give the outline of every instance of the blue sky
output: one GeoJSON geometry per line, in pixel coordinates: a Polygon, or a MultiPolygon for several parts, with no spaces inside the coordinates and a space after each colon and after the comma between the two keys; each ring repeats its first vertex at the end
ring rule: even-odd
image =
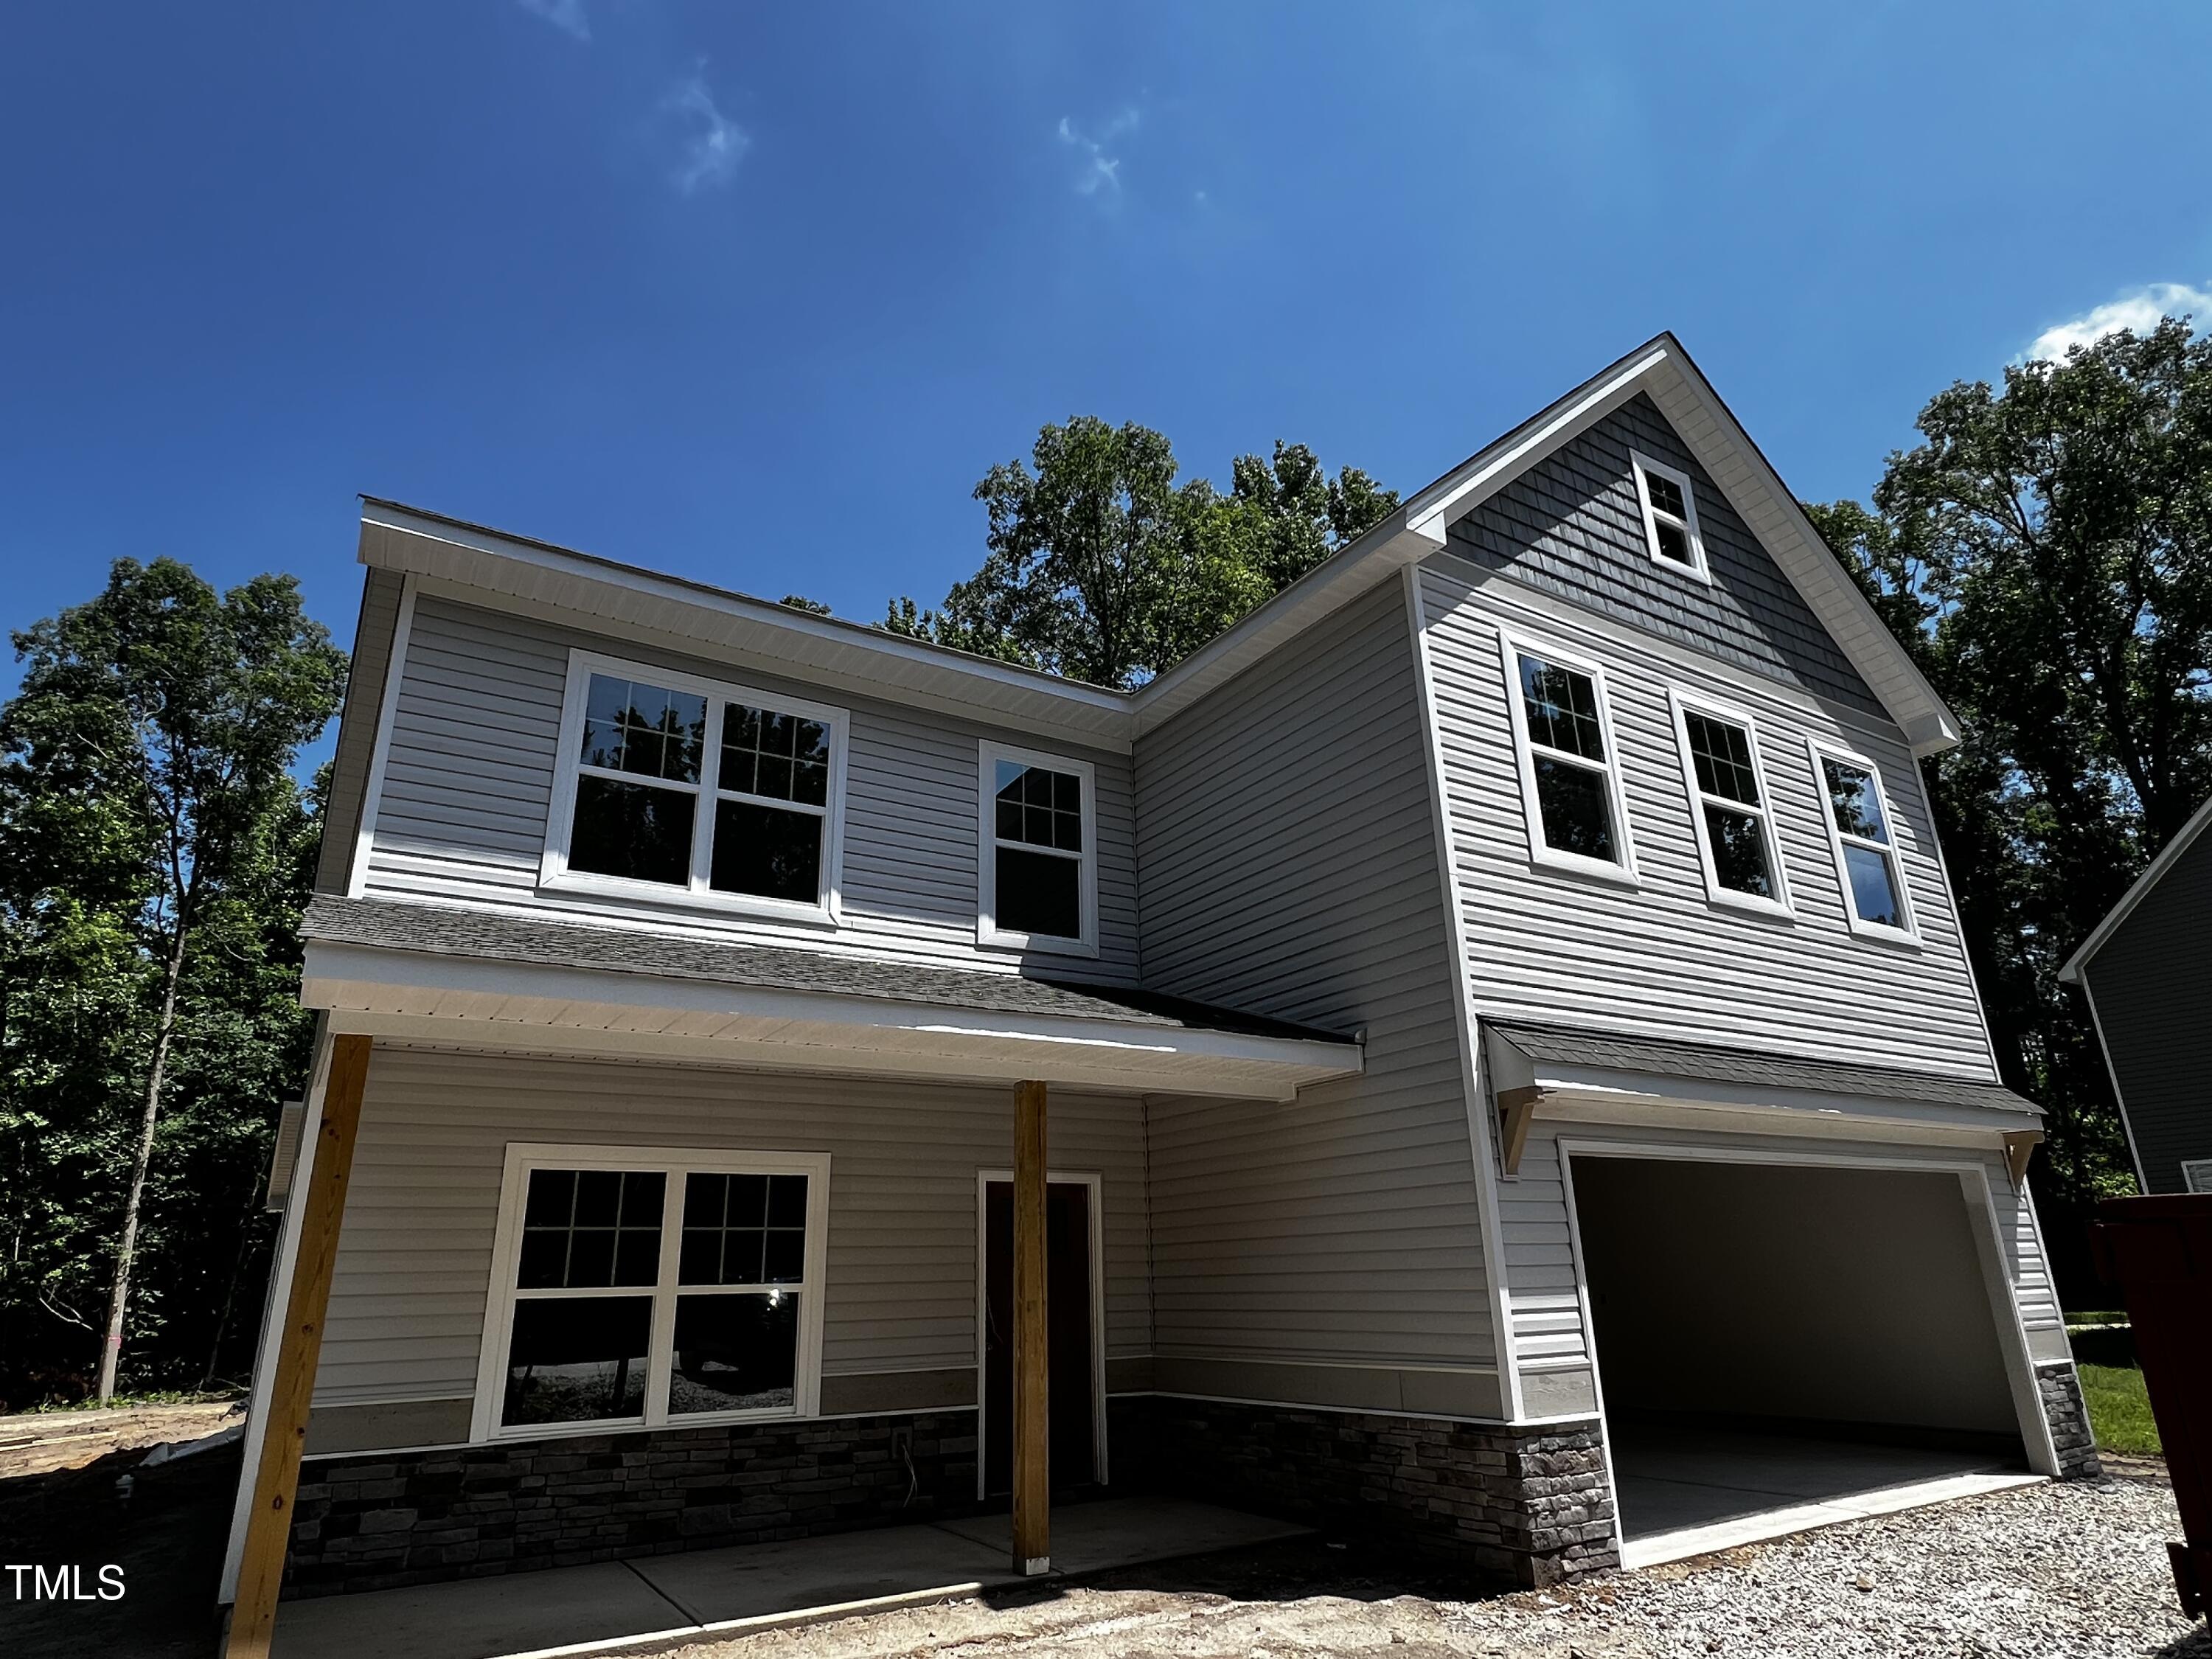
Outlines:
{"type": "Polygon", "coordinates": [[[177,555],[224,584],[269,568],[299,573],[313,611],[348,642],[358,595],[354,495],[379,494],[772,597],[795,588],[868,620],[897,592],[933,602],[982,554],[975,478],[1028,447],[1040,422],[1086,411],[1163,428],[1188,471],[1224,477],[1231,456],[1287,437],[1413,489],[1646,336],[1674,328],[1801,495],[1863,494],[1927,396],[1956,377],[1990,375],[2047,331],[2212,290],[2212,137],[2202,118],[2212,7],[1873,6],[769,5],[721,0],[390,0],[368,4],[12,7],[0,73],[0,621],[15,627],[93,592],[113,556],[177,555]]]}

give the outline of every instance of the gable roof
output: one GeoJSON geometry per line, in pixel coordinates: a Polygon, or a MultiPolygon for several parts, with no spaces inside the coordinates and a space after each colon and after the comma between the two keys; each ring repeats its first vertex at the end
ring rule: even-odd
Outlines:
{"type": "Polygon", "coordinates": [[[1119,750],[1401,569],[1444,550],[1449,526],[1549,453],[1641,392],[1649,394],[1898,723],[1917,755],[1937,752],[1958,743],[1959,723],[1807,520],[1796,499],[1674,336],[1665,332],[1626,355],[1403,501],[1391,514],[1176,666],[1133,692],[1093,686],[535,540],[378,498],[364,497],[361,561],[430,580],[571,611],[678,640],[739,651],[802,672],[1119,750]]]}
{"type": "Polygon", "coordinates": [[[2212,798],[2208,798],[2071,956],[2058,973],[2062,983],[2078,983],[2093,958],[2114,935],[2202,835],[2212,827],[2212,798]]]}

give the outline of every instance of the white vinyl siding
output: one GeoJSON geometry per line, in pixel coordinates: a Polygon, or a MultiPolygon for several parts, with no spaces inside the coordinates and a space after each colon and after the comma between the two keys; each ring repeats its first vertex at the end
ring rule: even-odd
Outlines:
{"type": "MultiPolygon", "coordinates": [[[[823,1376],[975,1366],[976,1170],[1005,1166],[1012,1156],[1013,1111],[1012,1086],[962,1086],[468,1054],[378,1044],[372,1058],[315,1397],[318,1405],[465,1397],[475,1394],[506,1150],[510,1142],[620,1143],[629,1147],[830,1153],[823,1376]]],[[[1140,1102],[1054,1089],[1048,1110],[1054,1168],[1103,1174],[1108,1358],[1151,1352],[1140,1102]]]]}
{"type": "MultiPolygon", "coordinates": [[[[1423,568],[1421,584],[1473,997],[1486,1015],[1592,1026],[1796,1054],[1917,1067],[1993,1081],[1996,1076],[1926,806],[1902,737],[1872,722],[1844,724],[1824,708],[1774,683],[1668,651],[1627,627],[1572,613],[1511,581],[1441,558],[1423,568]],[[1833,881],[1797,881],[1795,922],[1712,906],[1708,898],[1668,692],[1675,686],[1738,706],[1756,720],[1766,754],[1803,755],[1808,736],[1848,744],[1876,762],[1893,786],[1889,799],[1897,857],[1921,927],[1922,951],[1904,953],[1856,936],[1833,881]],[[1636,833],[1638,891],[1595,884],[1530,865],[1511,720],[1499,672],[1500,629],[1544,637],[1605,664],[1623,793],[1636,833]]],[[[1832,868],[1824,799],[1802,764],[1765,769],[1779,860],[1798,872],[1832,868]]]]}
{"type": "MultiPolygon", "coordinates": [[[[551,889],[540,884],[570,649],[607,650],[609,641],[525,616],[426,596],[416,605],[362,896],[486,905],[547,919],[611,921],[730,940],[1013,971],[1019,956],[978,947],[978,743],[997,734],[927,713],[849,697],[839,926],[551,889]]],[[[1136,902],[1128,757],[1085,751],[1096,781],[1097,957],[1059,960],[1067,975],[1128,983],[1136,979],[1136,902]]],[[[810,703],[819,696],[744,668],[623,645],[623,659],[810,703]]]]}
{"type": "Polygon", "coordinates": [[[1159,1358],[1352,1366],[1486,1367],[1492,1349],[1475,1173],[1404,588],[1389,581],[1140,741],[1137,756],[1147,984],[1162,990],[1366,1038],[1364,1075],[1278,1105],[1154,1099],[1148,1112],[1159,1358]]]}

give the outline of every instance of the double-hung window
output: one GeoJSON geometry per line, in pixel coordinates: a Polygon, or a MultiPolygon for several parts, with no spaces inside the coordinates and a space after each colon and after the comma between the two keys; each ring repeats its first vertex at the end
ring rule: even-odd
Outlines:
{"type": "Polygon", "coordinates": [[[562,738],[562,762],[543,874],[545,883],[817,919],[835,917],[847,720],[842,710],[577,653],[572,659],[562,738]]]}
{"type": "Polygon", "coordinates": [[[1910,941],[1916,934],[1893,835],[1893,821],[1875,765],[1863,757],[1813,741],[1811,751],[1848,915],[1853,931],[1873,937],[1910,941]]]}
{"type": "Polygon", "coordinates": [[[1787,913],[1790,900],[1753,724],[1749,715],[1675,691],[1671,699],[1708,896],[1718,902],[1787,913]]]}
{"type": "Polygon", "coordinates": [[[1509,702],[1520,763],[1524,808],[1533,858],[1538,862],[1620,878],[1632,878],[1634,866],[1603,676],[1595,665],[1504,635],[1509,702]]]}
{"type": "Polygon", "coordinates": [[[516,1145],[509,1149],[477,1407],[476,1437],[728,1418],[810,1414],[817,1404],[829,1158],[824,1155],[516,1145]]]}
{"type": "Polygon", "coordinates": [[[1097,947],[1096,877],[1096,769],[1087,763],[1022,750],[985,741],[979,745],[979,941],[988,945],[1094,955],[1097,947]]]}
{"type": "Polygon", "coordinates": [[[1708,578],[1705,555],[1698,524],[1692,483],[1687,474],[1637,452],[1631,453],[1647,549],[1656,562],[1703,580],[1708,578]]]}

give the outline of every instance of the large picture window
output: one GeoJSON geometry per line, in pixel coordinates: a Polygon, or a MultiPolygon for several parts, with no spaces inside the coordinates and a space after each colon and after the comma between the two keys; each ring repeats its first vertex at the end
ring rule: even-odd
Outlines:
{"type": "Polygon", "coordinates": [[[1849,920],[1854,931],[1872,937],[1908,941],[1915,937],[1914,922],[1894,841],[1893,821],[1875,765],[1861,756],[1813,742],[1811,750],[1849,920]]]}
{"type": "Polygon", "coordinates": [[[1093,954],[1097,949],[1095,770],[1089,763],[984,743],[979,748],[980,803],[979,939],[985,945],[1093,954]]]}
{"type": "Polygon", "coordinates": [[[835,919],[847,718],[843,711],[578,653],[573,658],[562,739],[562,767],[549,831],[544,880],[550,886],[582,887],[798,916],[835,919]]]}
{"type": "Polygon", "coordinates": [[[619,1425],[652,1426],[681,1419],[810,1414],[817,1407],[829,1158],[825,1155],[512,1146],[509,1151],[477,1409],[477,1438],[619,1425]]]}
{"type": "Polygon", "coordinates": [[[1753,720],[1749,715],[1675,691],[1672,699],[1695,833],[1709,896],[1717,902],[1747,908],[1787,913],[1789,896],[1753,720]]]}
{"type": "Polygon", "coordinates": [[[1510,717],[1518,755],[1532,857],[1542,863],[1618,878],[1632,878],[1632,856],[1602,675],[1595,665],[1509,636],[1504,640],[1510,717]]]}

